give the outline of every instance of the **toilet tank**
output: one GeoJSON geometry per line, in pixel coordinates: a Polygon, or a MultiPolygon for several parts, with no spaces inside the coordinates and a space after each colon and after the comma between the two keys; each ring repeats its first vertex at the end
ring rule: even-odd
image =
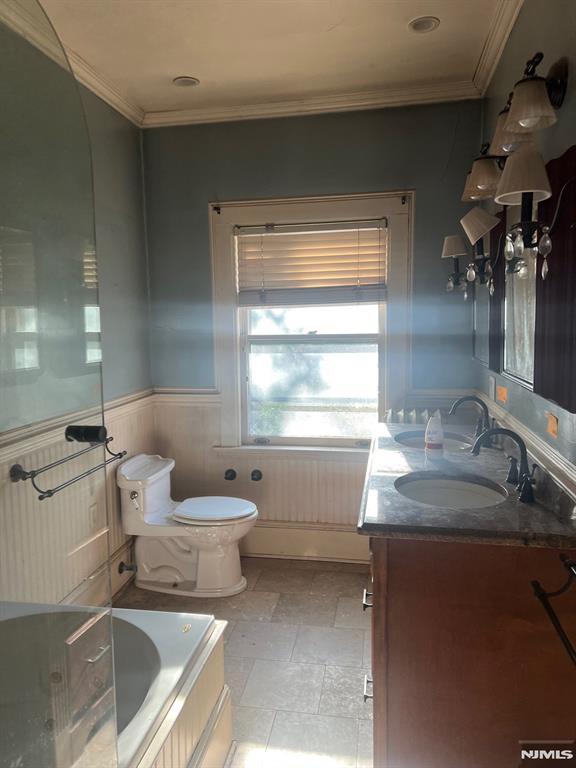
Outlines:
{"type": "Polygon", "coordinates": [[[144,529],[149,519],[171,506],[170,489],[170,474],[175,464],[174,460],[156,455],[139,454],[122,463],[117,469],[117,483],[121,490],[121,507],[124,532],[130,535],[137,535],[147,533],[144,529]],[[131,498],[134,494],[138,495],[131,498]]]}

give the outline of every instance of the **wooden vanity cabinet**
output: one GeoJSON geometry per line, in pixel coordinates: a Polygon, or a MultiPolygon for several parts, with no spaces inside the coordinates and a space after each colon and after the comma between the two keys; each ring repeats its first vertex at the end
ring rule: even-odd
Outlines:
{"type": "MultiPolygon", "coordinates": [[[[530,581],[537,578],[548,592],[561,587],[567,575],[559,560],[560,550],[575,558],[576,551],[538,548],[371,538],[373,584],[372,645],[375,768],[514,768],[520,764],[520,740],[568,740],[576,738],[576,671],[542,607],[533,593],[530,581]]],[[[576,643],[576,583],[570,592],[551,601],[571,639],[576,643]]]]}

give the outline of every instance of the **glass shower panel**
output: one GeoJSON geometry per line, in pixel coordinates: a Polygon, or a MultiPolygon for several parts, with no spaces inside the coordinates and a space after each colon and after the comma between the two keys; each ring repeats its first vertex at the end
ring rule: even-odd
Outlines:
{"type": "Polygon", "coordinates": [[[28,471],[59,463],[34,479],[40,489],[51,489],[104,462],[102,445],[60,464],[86,446],[64,441],[66,423],[102,424],[100,314],[90,145],[80,92],[55,33],[36,0],[0,4],[0,152],[3,167],[0,176],[0,473],[0,748],[0,768],[112,768],[117,765],[105,471],[101,469],[42,501],[29,479],[12,482],[10,470],[16,463],[28,471]]]}

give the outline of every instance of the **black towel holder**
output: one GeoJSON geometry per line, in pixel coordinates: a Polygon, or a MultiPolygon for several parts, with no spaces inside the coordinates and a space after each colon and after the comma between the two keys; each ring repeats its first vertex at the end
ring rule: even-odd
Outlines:
{"type": "Polygon", "coordinates": [[[561,588],[555,591],[549,592],[545,591],[539,581],[533,580],[531,584],[535,595],[542,604],[572,663],[576,666],[576,650],[563,627],[555,611],[550,603],[550,599],[557,597],[567,592],[576,578],[576,561],[568,558],[565,554],[561,554],[560,559],[564,567],[568,572],[568,578],[561,588]]]}
{"type": "MultiPolygon", "coordinates": [[[[38,469],[26,471],[20,464],[14,464],[10,469],[10,478],[12,482],[30,480],[32,485],[39,495],[38,497],[40,501],[50,498],[63,489],[96,472],[110,464],[124,457],[127,453],[126,450],[116,453],[110,450],[109,444],[113,439],[113,437],[105,437],[102,441],[92,443],[87,447],[71,455],[53,462],[38,469]],[[37,485],[36,480],[37,476],[51,469],[55,468],[95,449],[103,445],[105,450],[112,457],[92,468],[53,488],[44,490],[37,485]]],[[[107,435],[104,429],[103,436],[107,435]]]]}

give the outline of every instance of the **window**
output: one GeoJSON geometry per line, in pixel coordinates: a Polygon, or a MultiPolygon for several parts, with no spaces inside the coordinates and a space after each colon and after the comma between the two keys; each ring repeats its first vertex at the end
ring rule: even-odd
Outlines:
{"type": "Polygon", "coordinates": [[[294,226],[269,225],[236,229],[237,293],[240,317],[243,391],[242,404],[243,441],[249,443],[288,442],[314,440],[365,440],[371,437],[378,420],[378,379],[379,301],[384,300],[387,247],[386,220],[294,226]]]}
{"type": "Polygon", "coordinates": [[[244,310],[243,325],[246,329],[243,345],[245,366],[244,433],[248,442],[261,442],[278,438],[370,438],[378,421],[378,304],[359,304],[336,306],[257,308],[244,310]]]}
{"type": "Polygon", "coordinates": [[[378,418],[386,409],[402,407],[409,380],[410,276],[410,245],[412,193],[391,193],[275,200],[220,202],[210,205],[213,272],[215,379],[221,402],[219,447],[237,448],[262,443],[326,447],[357,446],[371,437],[378,418]]]}
{"type": "Polygon", "coordinates": [[[98,305],[84,305],[84,326],[86,342],[85,353],[85,362],[88,364],[101,362],[102,358],[101,342],[100,337],[101,328],[100,323],[100,309],[98,305]]]}
{"type": "Polygon", "coordinates": [[[36,306],[36,265],[33,245],[30,241],[30,233],[0,226],[0,371],[13,375],[33,371],[38,371],[40,367],[38,310],[36,306]]]}

